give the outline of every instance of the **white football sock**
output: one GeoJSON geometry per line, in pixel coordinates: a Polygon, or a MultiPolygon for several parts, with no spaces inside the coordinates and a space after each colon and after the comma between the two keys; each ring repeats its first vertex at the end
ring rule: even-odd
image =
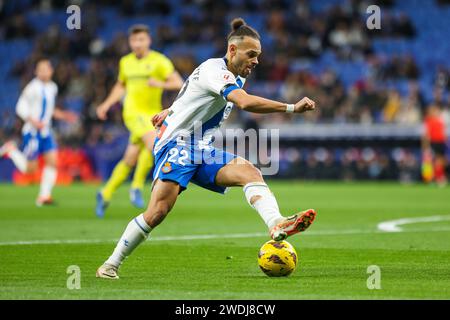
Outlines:
{"type": "Polygon", "coordinates": [[[27,169],[27,159],[23,153],[20,150],[16,149],[11,150],[13,151],[8,152],[8,155],[9,157],[13,162],[17,168],[17,169],[23,173],[25,173],[27,169]]]}
{"type": "Polygon", "coordinates": [[[245,195],[248,202],[259,214],[269,229],[273,228],[275,225],[283,219],[283,217],[280,212],[277,202],[274,196],[266,184],[259,182],[245,184],[243,190],[245,195]],[[259,196],[261,197],[252,204],[250,201],[254,196],[259,196]]]}
{"type": "Polygon", "coordinates": [[[51,166],[45,166],[42,172],[41,180],[39,197],[47,198],[51,196],[51,193],[57,177],[57,171],[55,167],[51,166]]]}
{"type": "Polygon", "coordinates": [[[119,267],[125,258],[130,255],[135,248],[145,240],[146,240],[152,228],[148,226],[144,219],[143,213],[135,218],[131,221],[129,223],[123,234],[117,244],[112,254],[105,263],[118,267],[119,267]]]}

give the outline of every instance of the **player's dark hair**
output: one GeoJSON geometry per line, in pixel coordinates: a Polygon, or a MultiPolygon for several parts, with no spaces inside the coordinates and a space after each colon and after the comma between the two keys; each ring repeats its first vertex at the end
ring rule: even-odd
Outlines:
{"type": "Polygon", "coordinates": [[[35,61],[34,64],[34,68],[35,68],[40,64],[38,63],[45,62],[49,62],[51,65],[52,63],[50,58],[45,56],[40,56],[42,57],[38,57],[35,61]]]}
{"type": "Polygon", "coordinates": [[[230,23],[232,31],[228,34],[227,40],[228,42],[232,38],[238,37],[238,38],[242,39],[246,36],[259,40],[260,40],[260,36],[258,32],[254,29],[248,25],[246,23],[243,18],[235,18],[230,23]]]}
{"type": "Polygon", "coordinates": [[[148,33],[146,34],[150,35],[150,30],[148,26],[144,24],[134,24],[136,25],[132,25],[128,30],[128,35],[131,35],[143,32],[148,33]]]}

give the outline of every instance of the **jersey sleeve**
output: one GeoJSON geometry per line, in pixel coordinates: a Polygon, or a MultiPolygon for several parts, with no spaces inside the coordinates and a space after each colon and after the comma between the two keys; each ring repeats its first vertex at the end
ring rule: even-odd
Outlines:
{"type": "Polygon", "coordinates": [[[55,98],[55,100],[58,95],[59,90],[57,84],[55,83],[53,83],[53,87],[55,98]]]}
{"type": "Polygon", "coordinates": [[[161,79],[165,80],[173,73],[175,69],[173,64],[170,59],[163,55],[162,55],[160,61],[159,59],[158,68],[158,73],[161,78],[161,79]]]}
{"type": "Polygon", "coordinates": [[[126,77],[124,72],[125,66],[124,67],[125,61],[123,57],[119,62],[119,66],[118,81],[124,84],[126,83],[126,77]]]}
{"type": "Polygon", "coordinates": [[[27,121],[31,114],[32,103],[34,99],[33,87],[31,85],[27,85],[22,92],[20,96],[16,105],[16,113],[22,120],[27,121]]]}
{"type": "Polygon", "coordinates": [[[234,90],[241,88],[237,85],[235,76],[231,72],[220,67],[216,68],[206,68],[205,73],[204,86],[210,91],[217,95],[220,95],[227,99],[228,94],[234,90]]]}

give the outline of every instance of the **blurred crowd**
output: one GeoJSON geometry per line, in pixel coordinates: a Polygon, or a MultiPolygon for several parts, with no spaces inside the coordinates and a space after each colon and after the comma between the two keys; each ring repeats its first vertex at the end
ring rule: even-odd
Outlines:
{"type": "Polygon", "coordinates": [[[280,169],[277,178],[287,178],[294,177],[307,180],[331,180],[338,179],[343,181],[366,180],[396,180],[406,184],[421,180],[421,172],[420,149],[416,148],[405,148],[399,147],[390,149],[386,148],[363,147],[331,148],[322,147],[314,148],[305,148],[301,147],[289,147],[281,149],[280,158],[280,169]]]}
{"type": "MultiPolygon", "coordinates": [[[[428,106],[437,104],[450,123],[450,104],[447,92],[450,88],[450,65],[442,65],[436,70],[422,70],[412,55],[385,55],[373,49],[373,39],[388,38],[410,40],[418,36],[420,30],[406,13],[394,14],[391,10],[396,0],[358,0],[336,1],[325,8],[313,8],[313,3],[305,0],[244,0],[240,1],[180,0],[175,2],[187,10],[179,14],[178,27],[168,22],[160,24],[152,32],[154,49],[167,53],[185,79],[201,61],[195,54],[178,52],[170,49],[179,46],[207,45],[213,48],[213,57],[221,57],[226,51],[225,37],[229,30],[229,17],[256,15],[261,23],[259,30],[263,38],[263,53],[258,67],[248,82],[248,91],[284,101],[295,101],[304,96],[312,97],[318,104],[318,110],[303,117],[288,117],[284,115],[275,115],[270,118],[250,115],[236,111],[229,121],[248,123],[252,121],[263,127],[266,121],[282,124],[292,122],[333,123],[395,123],[409,125],[421,124],[428,106]],[[366,7],[371,4],[379,4],[383,10],[381,30],[369,30],[366,26],[366,7]],[[363,76],[350,81],[335,68],[336,64],[362,65],[367,69],[363,76]],[[425,98],[419,81],[422,74],[433,72],[433,92],[431,98],[425,98]],[[391,81],[403,80],[408,83],[406,91],[385,85],[391,81]],[[304,66],[319,60],[324,62],[321,67],[313,68],[304,66]],[[328,64],[323,59],[329,55],[333,57],[328,64]]],[[[113,8],[121,19],[139,16],[171,17],[178,8],[173,6],[174,1],[156,0],[120,0],[77,1],[82,10],[82,30],[69,32],[52,23],[42,32],[37,32],[27,20],[24,13],[30,10],[46,11],[65,10],[68,1],[60,0],[22,0],[7,10],[0,4],[0,40],[29,39],[34,45],[27,57],[11,66],[8,76],[19,79],[23,87],[33,76],[33,64],[41,56],[51,57],[55,67],[54,80],[59,86],[58,106],[78,111],[81,120],[74,126],[55,123],[60,139],[65,144],[94,146],[107,143],[127,134],[122,123],[120,104],[111,109],[108,122],[100,122],[95,115],[95,108],[105,98],[116,79],[119,58],[129,52],[126,30],[116,30],[110,41],[105,41],[99,34],[100,29],[109,23],[99,12],[113,8]]],[[[0,139],[6,135],[17,134],[20,124],[14,114],[13,106],[1,109],[0,139]]],[[[168,107],[176,94],[164,94],[163,105],[168,107]]],[[[449,6],[448,0],[438,0],[435,5],[449,6]]],[[[377,164],[383,167],[386,161],[382,156],[377,164]]],[[[370,169],[368,174],[382,170],[370,169]]]]}

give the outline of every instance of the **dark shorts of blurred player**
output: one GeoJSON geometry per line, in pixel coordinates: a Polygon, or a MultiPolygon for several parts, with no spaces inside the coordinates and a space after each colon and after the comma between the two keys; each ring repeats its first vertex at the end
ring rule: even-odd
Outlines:
{"type": "Polygon", "coordinates": [[[433,142],[429,144],[435,156],[446,157],[447,151],[447,147],[446,143],[442,142],[433,142]]]}

